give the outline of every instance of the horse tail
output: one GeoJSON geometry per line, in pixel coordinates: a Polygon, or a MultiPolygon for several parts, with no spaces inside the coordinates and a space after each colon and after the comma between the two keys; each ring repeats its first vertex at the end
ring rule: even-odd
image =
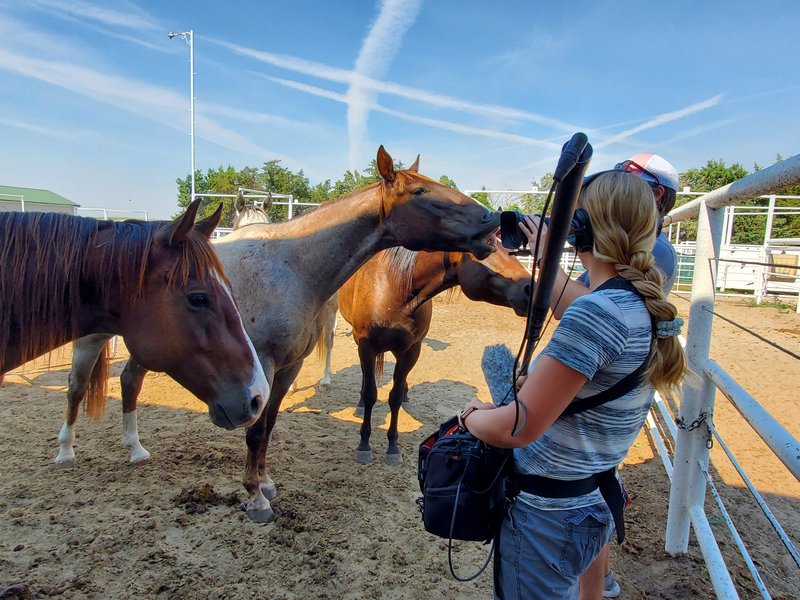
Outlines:
{"type": "Polygon", "coordinates": [[[109,370],[109,360],[110,356],[109,343],[105,343],[94,366],[87,386],[86,397],[85,411],[88,417],[95,420],[99,420],[104,414],[107,391],[107,386],[109,370]]]}
{"type": "Polygon", "coordinates": [[[380,382],[383,377],[384,373],[384,359],[385,353],[382,352],[376,355],[376,363],[375,376],[376,384],[380,382]]]}

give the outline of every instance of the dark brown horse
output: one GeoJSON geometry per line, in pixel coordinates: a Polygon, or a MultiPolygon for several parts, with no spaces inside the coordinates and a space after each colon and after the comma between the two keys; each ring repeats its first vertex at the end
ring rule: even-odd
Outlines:
{"type": "Polygon", "coordinates": [[[212,217],[194,224],[199,201],[194,202],[182,216],[171,222],[104,221],[51,213],[0,213],[0,373],[6,372],[73,339],[98,332],[123,335],[133,358],[146,368],[165,372],[209,405],[209,414],[216,425],[231,429],[252,424],[261,413],[270,389],[233,299],[221,265],[208,239],[220,217],[219,209],[212,217]]]}
{"type": "Polygon", "coordinates": [[[388,431],[388,448],[385,458],[386,464],[398,464],[402,462],[398,441],[398,416],[401,405],[408,400],[407,377],[419,359],[424,339],[429,329],[433,312],[432,297],[458,285],[468,298],[512,308],[519,315],[527,314],[531,291],[529,272],[499,244],[498,251],[481,262],[469,254],[453,252],[412,252],[400,247],[378,253],[356,272],[339,290],[339,308],[342,315],[352,326],[353,338],[357,345],[362,372],[361,396],[356,414],[363,413],[361,440],[356,452],[356,461],[365,465],[374,459],[370,443],[372,410],[377,398],[377,381],[383,376],[384,352],[392,352],[396,359],[391,390],[388,399],[391,415],[388,431]]]}
{"type": "MultiPolygon", "coordinates": [[[[266,469],[267,446],[283,399],[307,356],[311,353],[322,331],[323,308],[334,293],[359,267],[380,250],[401,245],[409,249],[471,252],[480,258],[487,258],[496,248],[486,239],[499,225],[499,213],[492,213],[473,199],[418,173],[418,159],[408,170],[396,171],[391,157],[381,145],[376,160],[382,180],[287,222],[248,225],[217,241],[214,247],[230,279],[237,302],[271,387],[269,401],[257,423],[248,429],[246,438],[248,450],[243,484],[251,496],[246,510],[252,519],[260,522],[272,520],[275,516],[268,500],[276,498],[277,490],[266,469]]],[[[133,391],[142,383],[139,379],[127,382],[133,391]]]]}

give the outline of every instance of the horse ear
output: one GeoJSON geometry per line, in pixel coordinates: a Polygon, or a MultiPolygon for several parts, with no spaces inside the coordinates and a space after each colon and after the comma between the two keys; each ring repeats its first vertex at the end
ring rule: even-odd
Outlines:
{"type": "Polygon", "coordinates": [[[393,182],[395,178],[395,172],[392,158],[385,149],[383,145],[381,145],[378,150],[377,157],[377,165],[382,178],[388,182],[393,182]]]}
{"type": "Polygon", "coordinates": [[[194,225],[195,218],[201,202],[201,198],[197,198],[189,205],[185,213],[179,217],[170,225],[167,233],[170,246],[175,245],[184,241],[188,233],[194,225]]]}
{"type": "Polygon", "coordinates": [[[419,168],[419,163],[420,155],[418,154],[416,159],[414,163],[408,168],[409,171],[418,172],[419,168]]]}
{"type": "Polygon", "coordinates": [[[243,192],[240,190],[238,190],[234,203],[234,207],[237,213],[242,211],[245,206],[245,202],[243,192]]]}
{"type": "Polygon", "coordinates": [[[273,199],[272,192],[268,190],[268,198],[264,201],[263,208],[264,211],[269,211],[272,207],[273,203],[273,199]]]}
{"type": "Polygon", "coordinates": [[[214,213],[209,217],[195,223],[194,228],[204,235],[206,238],[210,238],[212,233],[219,223],[221,219],[223,210],[223,205],[221,202],[214,213]]]}

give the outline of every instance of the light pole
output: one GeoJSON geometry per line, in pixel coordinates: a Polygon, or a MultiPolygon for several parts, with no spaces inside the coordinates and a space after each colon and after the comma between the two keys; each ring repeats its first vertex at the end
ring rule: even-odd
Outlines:
{"type": "Polygon", "coordinates": [[[194,132],[195,128],[194,107],[194,62],[193,39],[193,30],[181,32],[170,32],[167,36],[171,39],[177,36],[181,37],[188,45],[190,50],[190,115],[191,161],[190,184],[190,201],[194,201],[196,189],[195,186],[195,153],[194,132]]]}

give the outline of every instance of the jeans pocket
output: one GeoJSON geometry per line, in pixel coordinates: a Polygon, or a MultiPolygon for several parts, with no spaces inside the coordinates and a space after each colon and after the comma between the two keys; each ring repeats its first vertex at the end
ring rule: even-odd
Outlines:
{"type": "Polygon", "coordinates": [[[577,577],[587,569],[606,544],[613,526],[613,519],[610,512],[605,504],[597,504],[568,511],[565,520],[564,541],[559,563],[559,569],[563,575],[570,577],[577,577]]]}

